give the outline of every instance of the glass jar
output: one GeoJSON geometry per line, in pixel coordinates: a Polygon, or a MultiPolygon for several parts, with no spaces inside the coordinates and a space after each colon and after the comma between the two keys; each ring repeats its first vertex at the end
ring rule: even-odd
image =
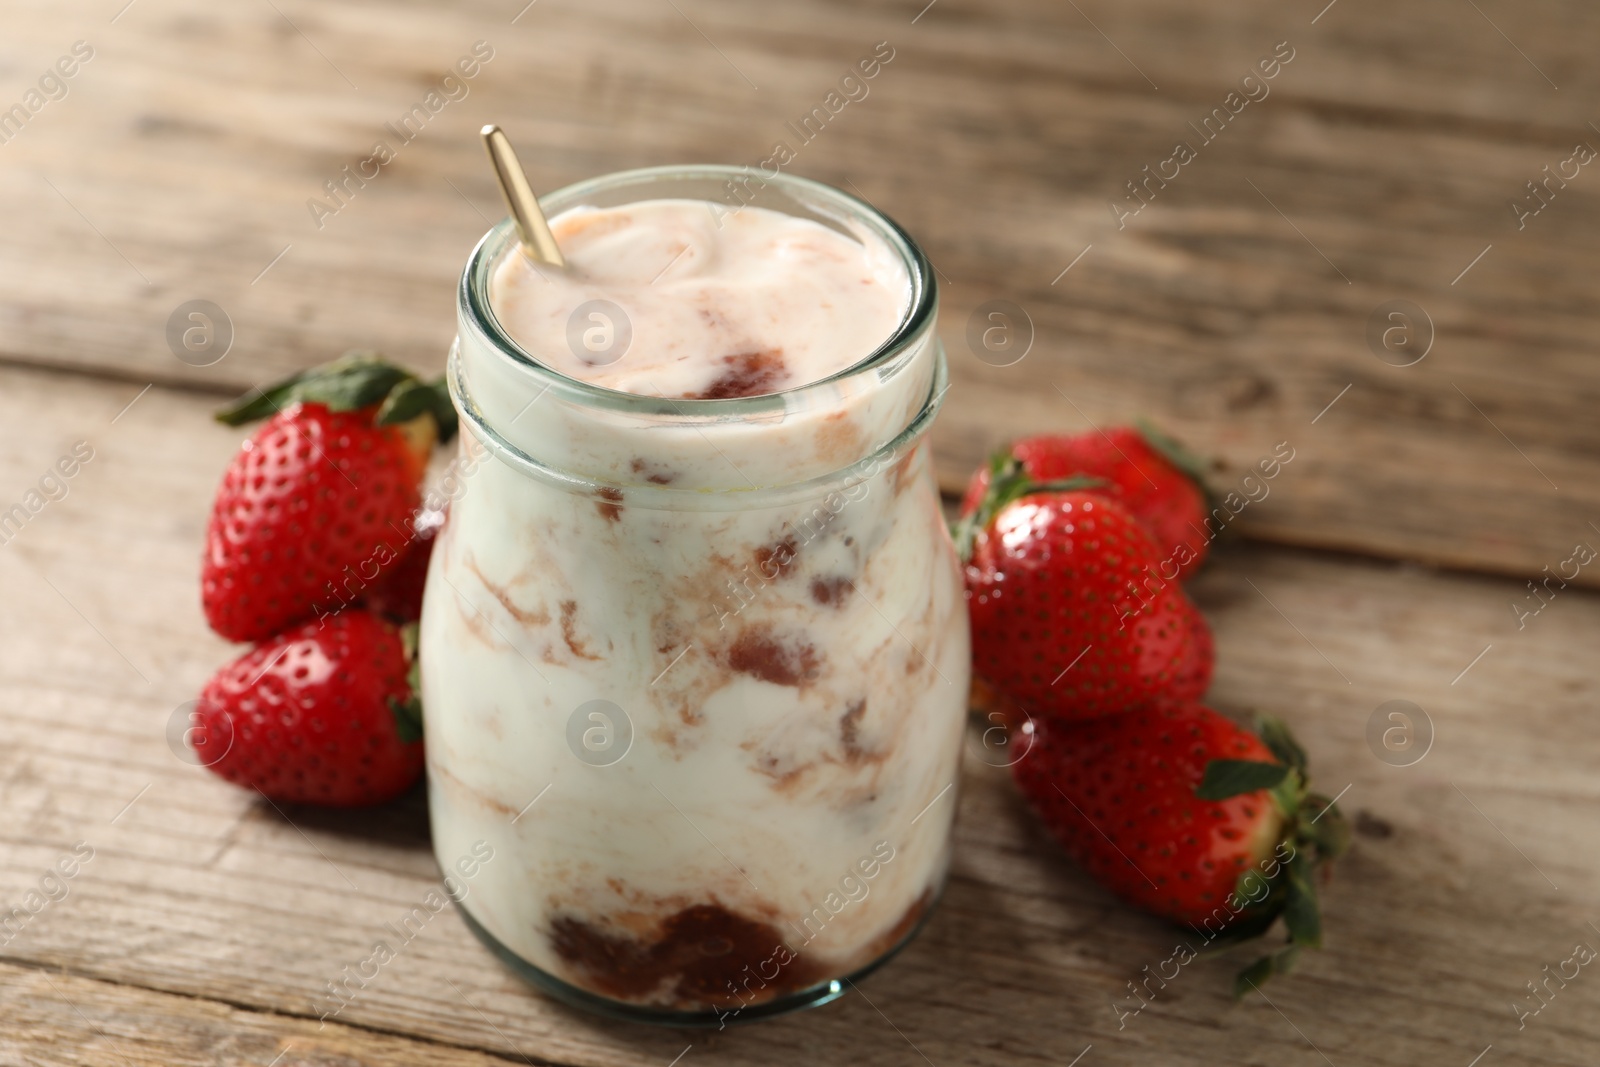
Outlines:
{"type": "Polygon", "coordinates": [[[936,288],[928,260],[897,225],[854,197],[801,178],[753,179],[741,168],[635,170],[582,183],[542,198],[546,213],[661,198],[717,200],[740,188],[763,206],[883,240],[905,264],[911,294],[897,331],[872,354],[830,378],[773,395],[737,399],[674,400],[622,393],[571,379],[536,363],[503,330],[487,297],[494,265],[516,249],[509,220],[493,228],[471,255],[459,291],[459,334],[447,372],[463,430],[449,511],[429,572],[420,640],[431,819],[437,859],[457,877],[458,901],[472,930],[524,977],[566,1002],[628,1019],[715,1027],[827,1002],[914,937],[941,892],[947,868],[968,684],[969,636],[957,560],[945,529],[925,436],[946,389],[945,357],[935,334],[936,288]]]}

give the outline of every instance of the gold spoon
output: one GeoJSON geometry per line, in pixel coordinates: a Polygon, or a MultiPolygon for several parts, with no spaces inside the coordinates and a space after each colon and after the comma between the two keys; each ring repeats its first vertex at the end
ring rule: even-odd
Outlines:
{"type": "Polygon", "coordinates": [[[497,124],[483,126],[481,133],[503,196],[516,223],[522,250],[531,260],[548,264],[565,271],[566,263],[508,138],[497,124]]]}

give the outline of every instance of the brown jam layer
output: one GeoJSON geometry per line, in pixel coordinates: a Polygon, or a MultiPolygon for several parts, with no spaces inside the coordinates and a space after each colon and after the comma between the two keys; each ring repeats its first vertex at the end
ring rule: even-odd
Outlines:
{"type": "Polygon", "coordinates": [[[659,935],[653,940],[615,933],[570,915],[558,918],[551,924],[551,943],[557,955],[581,974],[586,987],[614,998],[694,1006],[748,1004],[753,993],[763,1001],[813,986],[828,977],[816,962],[794,955],[774,926],[736,914],[719,904],[700,904],[682,909],[661,922],[659,935]]]}
{"type": "MultiPolygon", "coordinates": [[[[688,906],[662,920],[654,939],[617,932],[571,915],[558,916],[551,924],[550,939],[555,953],[581,976],[579,985],[610,997],[690,1009],[751,1006],[804,990],[839,976],[838,968],[805,954],[803,943],[797,952],[774,925],[738,914],[717,903],[688,906]]],[[[936,897],[929,887],[893,926],[874,940],[852,967],[864,966],[893,949],[917,927],[936,897]]]]}

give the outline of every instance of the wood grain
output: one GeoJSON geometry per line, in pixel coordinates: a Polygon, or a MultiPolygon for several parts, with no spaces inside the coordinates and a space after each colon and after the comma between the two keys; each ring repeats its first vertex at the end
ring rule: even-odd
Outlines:
{"type": "Polygon", "coordinates": [[[969,753],[952,885],[932,924],[904,956],[837,1003],[809,1014],[719,1034],[687,1034],[604,1023],[557,1007],[510,977],[448,912],[438,916],[322,1031],[312,998],[435,885],[421,792],[382,810],[358,814],[278,810],[178,760],[163,737],[171,717],[231,650],[206,631],[196,603],[196,560],[209,496],[238,435],[208,422],[204,397],[157,386],[124,410],[140,387],[40,371],[0,370],[0,500],[16,499],[80,439],[95,449],[63,499],[49,503],[0,552],[0,738],[0,903],[13,908],[78,841],[95,849],[67,889],[0,948],[6,1017],[0,1063],[130,1062],[265,1065],[290,1044],[280,1064],[518,1061],[616,1067],[716,1060],[725,1064],[876,1063],[995,1064],[1080,1062],[1114,1064],[1466,1064],[1492,1043],[1494,1063],[1589,1065],[1600,1030],[1600,981],[1584,972],[1520,1031],[1510,1004],[1581,941],[1600,947],[1592,906],[1600,891],[1595,682],[1589,651],[1600,638],[1600,596],[1566,589],[1520,632],[1508,607],[1519,583],[1245,545],[1227,547],[1194,588],[1217,633],[1219,671],[1211,698],[1220,707],[1281,713],[1311,750],[1318,779],[1366,829],[1326,890],[1328,945],[1290,979],[1236,1005],[1226,995],[1236,960],[1197,960],[1120,1030],[1112,1003],[1133,1003],[1125,985],[1168,957],[1182,933],[1126,910],[1065,862],[976,744],[969,753]],[[1432,750],[1413,768],[1386,766],[1366,746],[1366,723],[1379,703],[1400,697],[1423,706],[1436,729],[1432,750]]]}
{"type": "Polygon", "coordinates": [[[6,1027],[0,1035],[0,1063],[71,1067],[238,1067],[269,1064],[278,1067],[348,1067],[352,1064],[382,1064],[388,1067],[481,1067],[526,1062],[431,1042],[234,1007],[221,1001],[186,997],[0,963],[0,994],[6,1005],[6,1027]]]}
{"type": "Polygon", "coordinates": [[[224,392],[246,387],[356,346],[380,348],[419,367],[438,367],[452,333],[452,285],[469,246],[500,211],[474,131],[499,120],[521,144],[540,189],[619,168],[694,160],[759,163],[878,41],[889,41],[896,58],[798,156],[791,169],[855,190],[898,218],[925,244],[945,280],[943,326],[956,382],[936,434],[942,480],[953,489],[987,450],[1013,434],[1152,416],[1219,461],[1224,490],[1281,440],[1302,451],[1273,508],[1245,508],[1236,525],[1253,537],[1530,577],[1559,564],[1599,521],[1595,303],[1600,180],[1584,168],[1520,229],[1509,202],[1582,139],[1600,145],[1584,107],[1598,85],[1588,47],[1600,26],[1592,4],[1385,5],[1369,0],[1284,5],[1258,0],[1200,12],[1173,0],[1055,5],[1036,0],[835,3],[750,7],[727,0],[469,1],[448,7],[385,0],[227,5],[76,0],[11,13],[0,61],[15,99],[77,38],[97,55],[0,153],[0,194],[11,208],[0,273],[0,356],[224,392]],[[320,229],[306,206],[481,39],[495,50],[479,77],[320,229]],[[220,303],[235,325],[234,350],[216,366],[189,368],[167,350],[168,315],[194,297],[220,303]],[[1393,298],[1421,304],[1437,334],[1425,360],[1405,369],[1379,362],[1365,340],[1369,316],[1393,298]],[[1033,349],[1014,367],[987,366],[967,346],[969,318],[995,298],[1020,304],[1033,322],[1033,349]],[[1295,57],[1211,144],[1191,131],[1282,40],[1295,57]],[[1121,230],[1107,205],[1184,138],[1199,154],[1121,230]]]}

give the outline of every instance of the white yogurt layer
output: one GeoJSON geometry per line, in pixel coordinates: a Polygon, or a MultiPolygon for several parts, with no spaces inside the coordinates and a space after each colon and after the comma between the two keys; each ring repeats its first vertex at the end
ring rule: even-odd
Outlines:
{"type": "Polygon", "coordinates": [[[653,200],[612,208],[577,207],[550,220],[552,230],[569,266],[565,273],[516,255],[505,256],[494,272],[489,299],[503,327],[532,357],[563,374],[620,391],[652,396],[713,399],[773,393],[826,378],[866,358],[894,332],[909,299],[910,283],[900,259],[880,241],[863,234],[858,240],[812,221],[753,206],[735,212],[702,200],[653,200]],[[622,308],[627,325],[582,317],[576,330],[568,330],[574,310],[601,299],[622,308]],[[613,331],[632,331],[625,352],[618,352],[613,331]]]}

